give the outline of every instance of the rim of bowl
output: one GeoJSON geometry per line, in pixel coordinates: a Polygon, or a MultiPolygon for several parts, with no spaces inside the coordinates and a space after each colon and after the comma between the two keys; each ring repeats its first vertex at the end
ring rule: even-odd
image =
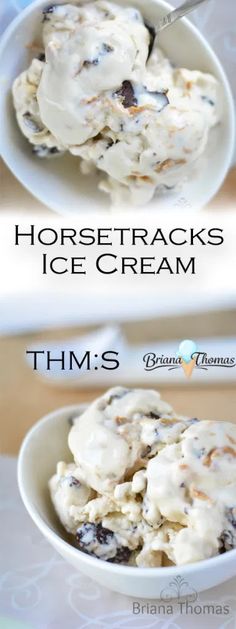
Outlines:
{"type": "Polygon", "coordinates": [[[95,557],[93,557],[74,547],[53,530],[45,521],[38,511],[29,497],[25,489],[24,480],[25,457],[30,447],[31,440],[36,434],[38,430],[41,426],[51,422],[57,416],[68,414],[86,406],[86,403],[83,404],[73,405],[60,408],[45,416],[35,423],[25,436],[21,446],[18,459],[17,474],[18,485],[21,497],[25,507],[34,522],[41,532],[54,546],[59,544],[65,552],[75,559],[78,558],[83,562],[95,568],[99,566],[102,570],[114,573],[120,573],[125,572],[126,575],[139,578],[144,577],[158,577],[169,576],[170,578],[181,573],[181,576],[185,576],[200,572],[206,568],[210,568],[220,570],[221,566],[235,561],[236,557],[236,548],[221,555],[217,555],[213,557],[193,563],[168,567],[146,568],[128,566],[121,564],[113,564],[95,557]]]}
{"type": "MultiPolygon", "coordinates": [[[[212,184],[211,188],[206,199],[202,205],[198,208],[198,204],[195,204],[198,210],[204,207],[215,195],[223,183],[232,163],[235,147],[236,121],[234,102],[231,87],[224,68],[213,49],[204,36],[192,22],[186,16],[181,20],[185,25],[194,35],[198,40],[200,45],[205,48],[208,55],[216,67],[219,74],[227,101],[228,107],[228,120],[229,126],[227,154],[222,167],[217,177],[212,184]]],[[[14,32],[27,16],[37,8],[47,4],[45,0],[35,0],[19,13],[8,26],[0,40],[0,64],[1,62],[1,55],[14,32]]],[[[66,213],[57,207],[57,203],[51,202],[48,205],[48,200],[43,195],[39,197],[35,191],[31,189],[28,183],[22,181],[21,177],[16,174],[14,166],[11,165],[11,160],[7,158],[3,154],[4,152],[2,147],[2,157],[5,162],[14,175],[31,195],[57,213],[64,216],[66,213]]],[[[155,3],[168,11],[175,8],[165,0],[154,0],[155,3]]],[[[63,0],[60,0],[59,4],[63,4],[63,0]]]]}

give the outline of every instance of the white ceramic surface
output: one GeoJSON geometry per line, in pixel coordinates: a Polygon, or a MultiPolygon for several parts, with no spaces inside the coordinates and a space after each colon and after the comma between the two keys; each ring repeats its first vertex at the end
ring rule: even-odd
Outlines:
{"type": "MultiPolygon", "coordinates": [[[[0,122],[1,128],[0,151],[4,160],[15,175],[28,190],[42,202],[60,214],[75,214],[86,211],[108,210],[110,206],[108,197],[96,189],[100,175],[86,177],[80,174],[78,160],[69,154],[62,158],[42,160],[33,157],[31,147],[22,136],[16,124],[11,97],[11,86],[14,79],[29,63],[33,53],[25,45],[32,43],[40,29],[42,8],[48,4],[46,0],[36,0],[25,9],[9,26],[2,38],[0,46],[0,122]]],[[[154,211],[161,207],[180,207],[186,210],[201,207],[209,201],[222,184],[231,162],[234,148],[234,105],[229,85],[223,69],[216,56],[206,41],[189,21],[185,19],[180,21],[160,35],[160,44],[167,54],[178,65],[184,65],[191,69],[199,69],[213,73],[221,81],[224,104],[223,123],[212,132],[210,141],[202,162],[193,179],[185,185],[180,192],[154,199],[147,208],[154,211]]],[[[140,8],[145,18],[153,23],[171,7],[163,0],[132,0],[132,4],[140,8]]],[[[127,4],[127,0],[116,0],[121,4],[127,4]]]]}
{"type": "Polygon", "coordinates": [[[63,539],[63,531],[58,522],[51,504],[47,486],[48,480],[54,472],[58,460],[70,461],[71,457],[67,445],[67,437],[69,429],[68,418],[73,417],[82,410],[82,406],[74,406],[58,410],[45,417],[33,427],[26,437],[20,452],[18,466],[18,480],[21,496],[28,512],[41,532],[57,551],[70,563],[81,572],[110,589],[130,596],[146,598],[161,598],[163,589],[168,588],[175,577],[181,576],[186,583],[182,590],[182,595],[188,595],[190,590],[197,593],[220,584],[236,575],[236,549],[220,556],[194,564],[180,567],[154,568],[148,568],[144,569],[111,564],[89,556],[73,547],[63,539]]]}

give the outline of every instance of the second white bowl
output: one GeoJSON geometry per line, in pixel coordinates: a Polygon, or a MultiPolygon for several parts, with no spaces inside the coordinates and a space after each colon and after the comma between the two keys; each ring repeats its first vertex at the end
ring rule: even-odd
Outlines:
{"type": "MultiPolygon", "coordinates": [[[[69,418],[77,415],[85,408],[81,406],[74,406],[55,411],[38,422],[27,435],[21,449],[18,466],[18,479],[21,495],[26,508],[36,525],[48,541],[63,557],[77,569],[101,584],[112,590],[134,597],[153,599],[165,599],[170,589],[171,584],[181,582],[181,597],[195,597],[198,593],[221,583],[236,575],[236,549],[222,555],[190,565],[160,568],[144,568],[130,567],[113,564],[92,557],[75,548],[65,541],[66,535],[59,523],[51,503],[48,488],[48,481],[55,472],[57,462],[61,460],[69,462],[73,459],[66,444],[69,430],[69,418]]],[[[171,590],[173,598],[173,587],[171,590]]]]}

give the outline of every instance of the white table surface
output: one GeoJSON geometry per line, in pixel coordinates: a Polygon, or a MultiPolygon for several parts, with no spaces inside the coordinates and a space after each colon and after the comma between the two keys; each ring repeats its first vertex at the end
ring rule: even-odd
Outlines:
{"type": "Polygon", "coordinates": [[[236,629],[236,578],[219,587],[198,595],[198,604],[228,605],[230,609],[229,615],[194,616],[184,615],[180,616],[178,611],[173,615],[157,616],[149,615],[137,616],[132,613],[133,599],[109,591],[76,571],[60,557],[44,539],[27,514],[19,496],[16,479],[16,459],[8,457],[0,457],[0,629],[153,629],[236,629]]]}

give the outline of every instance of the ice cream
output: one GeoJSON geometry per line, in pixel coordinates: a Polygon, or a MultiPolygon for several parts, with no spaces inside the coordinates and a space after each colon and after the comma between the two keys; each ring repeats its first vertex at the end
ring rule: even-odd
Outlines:
{"type": "Polygon", "coordinates": [[[31,66],[16,79],[13,86],[13,97],[18,122],[22,132],[34,147],[34,151],[40,158],[67,151],[80,158],[82,172],[92,174],[95,167],[105,175],[99,186],[110,194],[114,203],[129,201],[142,204],[148,202],[157,191],[164,191],[177,185],[190,176],[192,167],[204,152],[208,142],[210,130],[219,122],[221,116],[220,93],[219,85],[213,76],[197,71],[175,68],[157,46],[153,44],[153,29],[145,23],[140,13],[137,9],[100,0],[82,5],[54,5],[44,10],[42,30],[43,48],[38,59],[33,60],[31,66]]]}
{"type": "Polygon", "coordinates": [[[68,444],[73,457],[71,464],[58,463],[56,473],[49,482],[51,498],[59,518],[74,543],[80,549],[103,560],[150,567],[189,563],[208,558],[236,547],[236,426],[227,422],[201,421],[180,416],[175,413],[171,406],[162,400],[156,391],[128,389],[116,387],[92,403],[79,417],[75,418],[68,437],[68,444]]]}

